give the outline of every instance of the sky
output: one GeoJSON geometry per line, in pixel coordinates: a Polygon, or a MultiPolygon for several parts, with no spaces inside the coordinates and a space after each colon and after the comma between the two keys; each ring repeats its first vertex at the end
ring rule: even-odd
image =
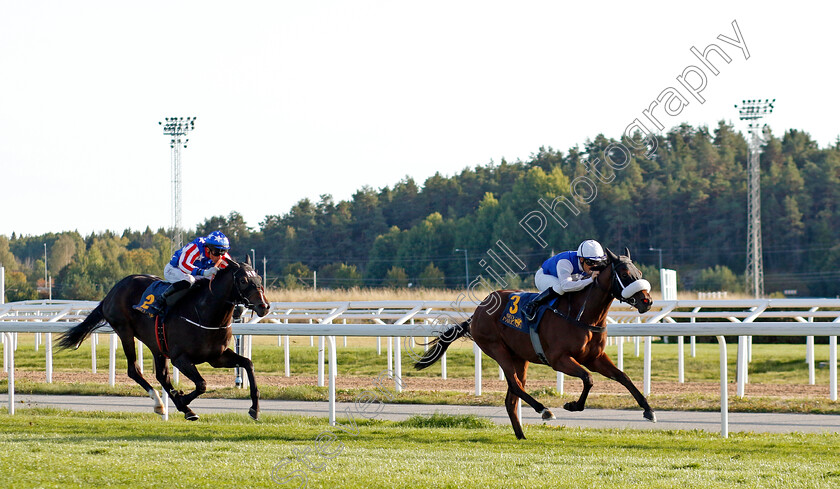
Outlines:
{"type": "Polygon", "coordinates": [[[526,160],[542,146],[565,151],[601,134],[617,139],[636,117],[656,130],[643,113],[669,86],[679,90],[687,101],[673,117],[656,108],[665,131],[683,122],[714,127],[722,119],[743,130],[735,105],[744,99],[776,98],[775,111],[765,119],[777,136],[790,128],[806,131],[823,147],[834,143],[840,132],[833,115],[837,102],[836,24],[840,7],[832,2],[646,2],[474,1],[216,2],[0,1],[0,235],[29,235],[76,230],[83,234],[171,226],[171,147],[158,122],[172,116],[198,118],[182,156],[182,224],[191,229],[209,217],[239,212],[254,229],[269,215],[283,215],[300,199],[320,200],[322,193],[344,201],[364,185],[379,189],[409,177],[420,183],[437,172],[448,175],[491,162],[526,160]],[[719,74],[710,73],[690,50],[704,51],[710,43],[719,46],[731,60],[728,64],[713,52],[707,55],[719,74]],[[676,79],[687,69],[686,84],[700,86],[700,75],[689,72],[694,65],[706,75],[706,85],[695,98],[676,79]],[[717,38],[739,40],[732,21],[737,23],[743,48],[717,38]]]}

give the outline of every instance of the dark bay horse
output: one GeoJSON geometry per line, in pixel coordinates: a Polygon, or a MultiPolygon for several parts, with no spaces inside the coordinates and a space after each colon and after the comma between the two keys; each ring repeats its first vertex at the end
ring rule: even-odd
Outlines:
{"type": "MultiPolygon", "coordinates": [[[[583,389],[579,399],[565,404],[564,408],[569,411],[582,411],[593,383],[592,376],[584,367],[624,385],[643,409],[645,418],[654,422],[656,418],[646,399],[623,371],[618,369],[604,351],[607,342],[606,327],[607,314],[614,298],[628,303],[643,314],[651,308],[650,286],[630,258],[630,252],[625,247],[625,255],[619,257],[607,248],[608,264],[592,284],[577,292],[561,295],[553,309],[563,312],[566,317],[548,311],[542,318],[538,329],[540,342],[549,366],[555,370],[582,379],[583,389]]],[[[483,352],[498,362],[502,369],[508,384],[505,406],[518,439],[525,439],[517,414],[517,398],[522,399],[546,419],[554,419],[554,415],[546,407],[523,390],[529,363],[542,363],[531,341],[529,334],[504,325],[499,318],[515,305],[508,306],[508,297],[517,291],[503,290],[491,293],[478,307],[469,319],[442,332],[419,361],[415,362],[415,368],[424,369],[437,361],[453,341],[463,336],[470,336],[483,352]]]]}
{"type": "Polygon", "coordinates": [[[243,264],[230,260],[228,266],[218,272],[212,280],[199,280],[166,315],[163,337],[157,335],[155,320],[133,308],[140,300],[148,285],[159,278],[148,275],[130,275],[117,283],[84,321],[60,336],[58,343],[59,348],[76,348],[95,330],[109,324],[120,339],[128,362],[128,376],[139,384],[155,403],[155,412],[163,415],[164,405],[158,394],[141,374],[136,358],[135,337],[145,344],[153,354],[156,377],[186,419],[197,421],[198,417],[188,406],[191,401],[206,391],[206,383],[194,365],[206,362],[216,368],[243,367],[248,375],[252,405],[248,414],[257,420],[259,412],[259,394],[254,377],[252,362],[227,347],[231,338],[230,326],[235,305],[242,304],[256,312],[262,318],[269,310],[260,278],[252,268],[249,259],[243,264]],[[195,384],[195,390],[187,394],[173,389],[166,360],[169,356],[173,365],[195,384]]]}

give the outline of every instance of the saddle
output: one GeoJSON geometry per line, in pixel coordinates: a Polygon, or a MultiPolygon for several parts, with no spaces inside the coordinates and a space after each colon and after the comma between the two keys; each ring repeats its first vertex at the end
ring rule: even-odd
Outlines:
{"type": "Polygon", "coordinates": [[[535,293],[520,292],[509,295],[504,314],[500,318],[500,323],[529,335],[536,354],[542,363],[548,364],[539,337],[537,329],[544,314],[550,310],[560,317],[580,328],[599,333],[604,331],[605,327],[594,326],[584,323],[570,314],[564,313],[555,308],[555,304],[560,300],[558,296],[547,303],[539,306],[533,321],[528,320],[523,311],[523,306],[534,299],[539,294],[535,293]]]}

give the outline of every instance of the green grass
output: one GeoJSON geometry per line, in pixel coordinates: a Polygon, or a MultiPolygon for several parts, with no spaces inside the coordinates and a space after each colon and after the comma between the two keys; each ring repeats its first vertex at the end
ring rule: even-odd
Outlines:
{"type": "Polygon", "coordinates": [[[0,415],[0,487],[173,487],[196,488],[243,487],[298,487],[299,479],[281,486],[271,480],[272,469],[278,479],[296,469],[312,488],[381,488],[642,487],[651,488],[694,487],[828,488],[840,485],[840,459],[836,435],[810,434],[732,434],[729,439],[698,431],[589,430],[546,426],[526,426],[527,441],[516,441],[508,426],[493,426],[472,417],[420,417],[400,422],[368,421],[357,418],[357,430],[342,431],[320,419],[285,416],[266,416],[258,423],[242,415],[209,415],[194,423],[174,419],[165,423],[150,414],[75,413],[42,409],[22,409],[13,416],[0,415]],[[332,458],[320,457],[319,453],[332,453],[332,458]],[[305,468],[305,460],[319,472],[305,468]]]}

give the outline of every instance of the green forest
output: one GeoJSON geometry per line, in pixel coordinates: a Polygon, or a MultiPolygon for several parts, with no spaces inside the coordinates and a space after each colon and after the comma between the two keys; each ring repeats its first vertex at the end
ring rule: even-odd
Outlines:
{"type": "MultiPolygon", "coordinates": [[[[349,200],[336,202],[329,194],[299,201],[284,215],[267,215],[257,228],[249,228],[239,213],[211,217],[185,233],[186,240],[220,228],[232,241],[232,256],[242,260],[253,248],[259,273],[265,268],[270,287],[311,287],[316,270],[318,287],[462,287],[479,274],[495,286],[533,288],[532,273],[550,254],[575,248],[582,239],[593,238],[617,252],[629,247],[633,259],[657,288],[660,255],[664,267],[677,270],[680,289],[743,292],[746,254],[748,145],[743,135],[722,121],[713,130],[684,124],[655,137],[655,150],[642,148],[617,157],[611,149],[620,141],[600,135],[565,152],[542,146],[525,161],[489,163],[446,176],[438,173],[419,184],[409,176],[387,188],[358,188],[349,200]],[[539,233],[527,232],[540,224],[538,219],[524,221],[535,210],[548,217],[539,233]],[[595,170],[584,162],[604,159],[604,150],[614,164],[601,163],[595,170]],[[563,222],[553,218],[541,204],[559,203],[554,209],[563,222]]],[[[771,135],[761,155],[761,198],[765,289],[768,294],[794,289],[798,296],[837,296],[840,292],[840,143],[822,149],[806,132],[791,129],[780,137],[771,135]]],[[[65,231],[36,236],[0,236],[0,264],[6,268],[7,301],[45,296],[45,253],[54,298],[99,299],[122,277],[136,273],[160,274],[172,251],[167,230],[108,231],[87,236],[65,231]]]]}

